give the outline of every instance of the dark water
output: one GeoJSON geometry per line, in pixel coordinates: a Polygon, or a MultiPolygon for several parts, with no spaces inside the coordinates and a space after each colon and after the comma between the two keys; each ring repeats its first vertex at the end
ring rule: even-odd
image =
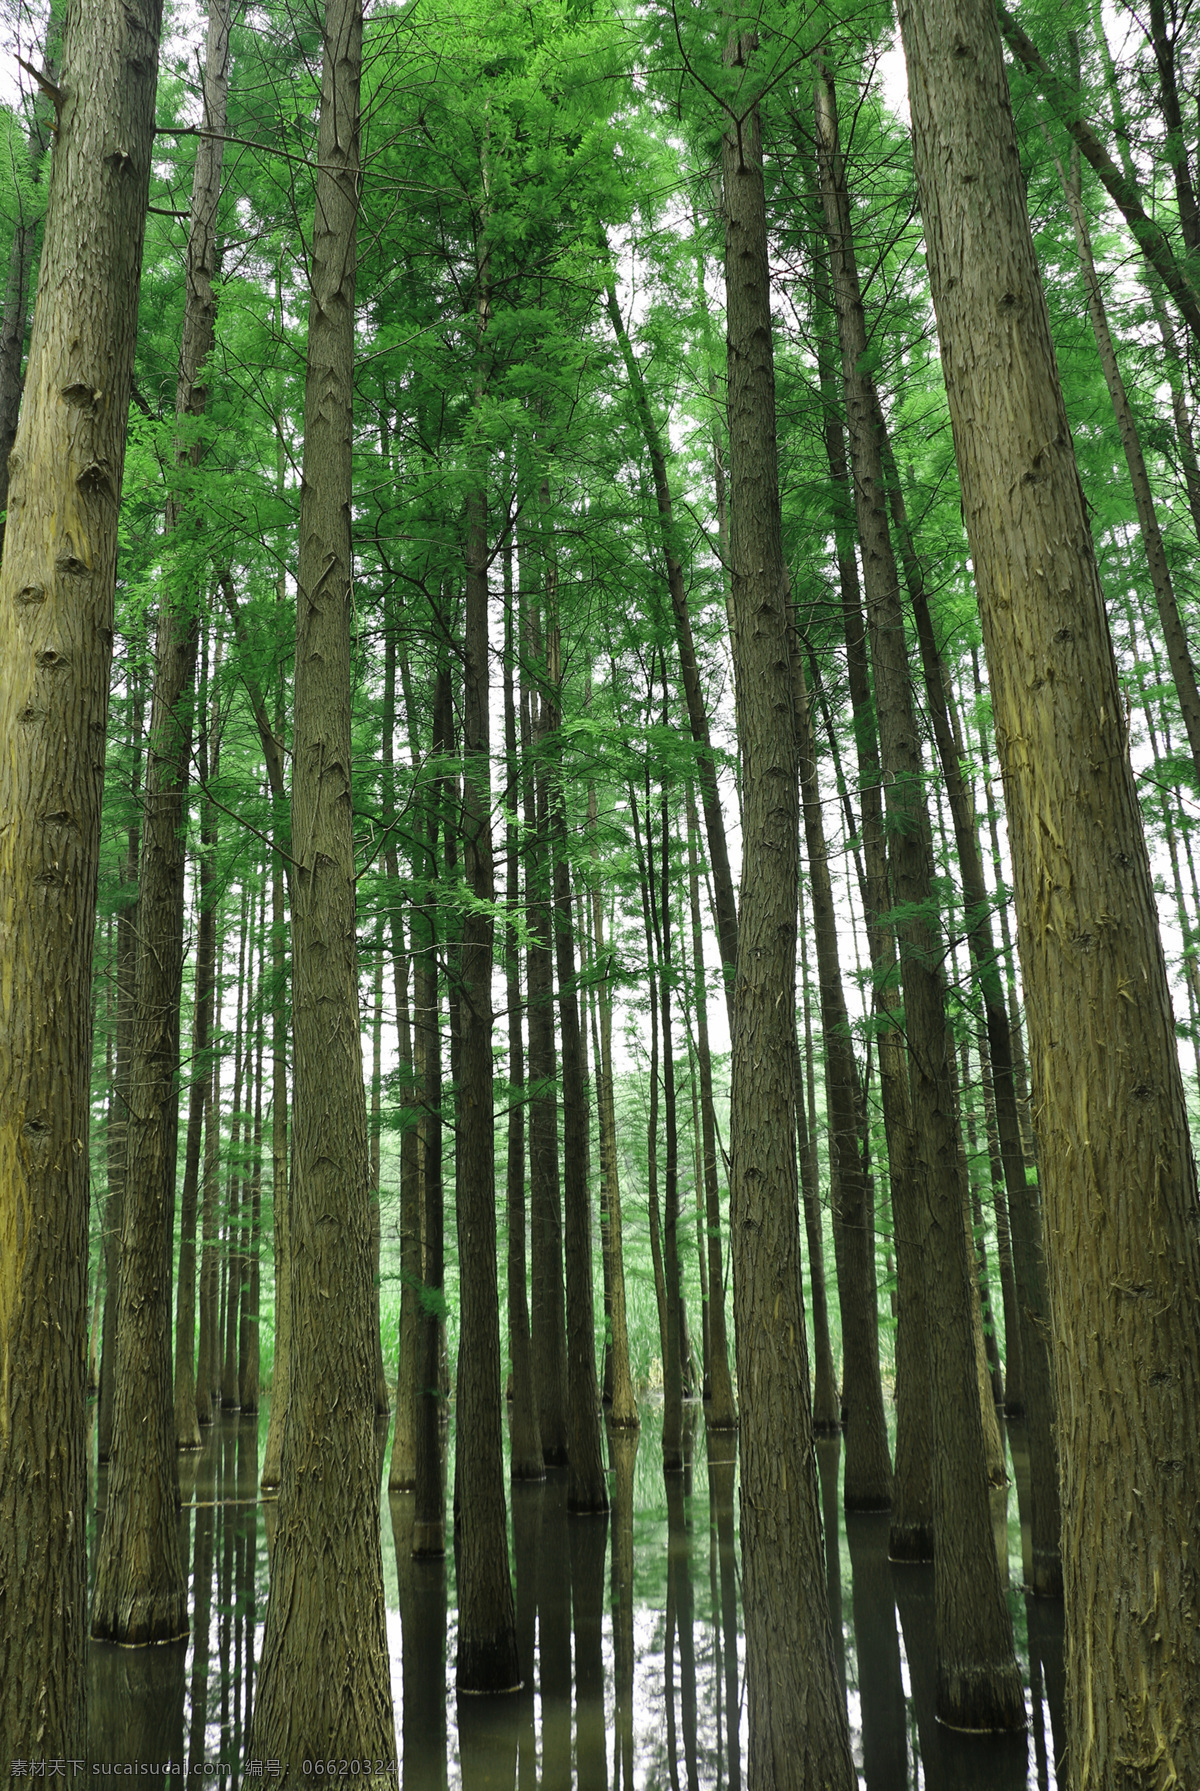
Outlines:
{"type": "MultiPolygon", "coordinates": [[[[381,1532],[400,1780],[406,1791],[570,1791],[739,1790],[745,1775],[744,1661],[732,1438],[706,1439],[702,1416],[692,1415],[690,1465],[683,1476],[662,1474],[658,1411],[648,1408],[637,1448],[613,1439],[610,1518],[567,1519],[565,1473],[509,1491],[510,1552],[525,1692],[499,1701],[455,1696],[455,1563],[414,1563],[410,1556],[412,1496],[382,1498],[381,1532]]],[[[887,1518],[842,1516],[837,1442],[817,1445],[827,1534],[830,1609],[840,1615],[838,1662],[846,1691],[860,1782],[866,1791],[1020,1791],[1053,1788],[1062,1751],[1062,1607],[1023,1596],[1018,1490],[1026,1471],[1018,1430],[1009,1437],[1017,1483],[996,1497],[994,1512],[1026,1687],[1029,1735],[1007,1740],[953,1735],[934,1722],[933,1571],[887,1562],[887,1518]]],[[[117,1767],[173,1764],[219,1784],[272,1782],[244,1761],[268,1586],[267,1549],[274,1508],[257,1495],[266,1413],[255,1419],[221,1418],[198,1457],[182,1458],[180,1532],[192,1590],[192,1639],[170,1647],[134,1650],[90,1645],[92,1762],[117,1767]]]]}

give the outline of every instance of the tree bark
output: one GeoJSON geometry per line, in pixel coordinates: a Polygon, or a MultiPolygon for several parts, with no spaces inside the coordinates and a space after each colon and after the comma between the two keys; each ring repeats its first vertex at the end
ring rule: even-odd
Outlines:
{"type": "MultiPolygon", "coordinates": [[[[731,1224],[741,1449],[741,1506],[750,1758],[747,1772],[752,1791],[854,1786],[847,1717],[835,1668],[825,1593],[800,1268],[797,1177],[792,1106],[799,801],[787,581],[782,552],[761,123],[749,93],[723,133],[732,502],[731,553],[744,796],[742,897],[733,1034],[731,1224]]],[[[726,60],[744,68],[753,40],[732,43],[726,60]]]]}
{"type": "Polygon", "coordinates": [[[1200,1466],[1200,1210],[1163,954],[1109,631],[1032,242],[996,18],[987,0],[901,0],[902,20],[927,251],[1006,789],[1045,1202],[1052,1335],[1063,1431],[1063,1554],[1072,1789],[1200,1781],[1200,1586],[1195,1558],[1200,1466]]]}
{"type": "MultiPolygon", "coordinates": [[[[498,1296],[492,1032],[493,910],[495,899],[491,824],[486,466],[477,464],[466,502],[462,831],[465,877],[475,901],[463,917],[460,951],[460,1066],[457,1078],[456,1149],[456,1213],[460,1271],[460,1318],[456,1410],[456,1553],[459,1612],[456,1680],[460,1692],[515,1691],[520,1681],[509,1565],[503,1470],[503,1407],[498,1296]]],[[[482,357],[490,306],[486,250],[480,254],[477,299],[477,353],[482,357]]],[[[476,403],[483,401],[482,368],[477,376],[476,403]]]]}
{"type": "Polygon", "coordinates": [[[318,163],[312,244],[297,596],[292,852],[296,1172],[291,1210],[293,1335],[305,1345],[293,1364],[262,1659],[249,1752],[297,1765],[338,1755],[390,1759],[395,1744],[379,1540],[379,1467],[374,1437],[368,1148],[356,966],[354,852],[351,807],[351,458],[357,210],[360,185],[361,0],[328,0],[324,15],[318,163]]]}
{"type": "Polygon", "coordinates": [[[88,1139],[91,1059],[91,973],[120,495],[150,163],[161,10],[156,0],[135,0],[118,10],[96,0],[80,0],[69,20],[26,394],[10,465],[9,512],[0,579],[0,737],[7,743],[0,772],[0,808],[6,826],[0,873],[0,927],[5,939],[0,1024],[9,1044],[0,1077],[0,1574],[0,1752],[15,1758],[36,1735],[47,1752],[81,1756],[85,1750],[85,1421],[88,1139]]]}

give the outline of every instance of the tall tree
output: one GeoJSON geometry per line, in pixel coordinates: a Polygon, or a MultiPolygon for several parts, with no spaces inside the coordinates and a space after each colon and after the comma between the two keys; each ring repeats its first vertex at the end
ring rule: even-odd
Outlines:
{"type": "Polygon", "coordinates": [[[986,0],[903,0],[900,6],[927,251],[1006,791],[1045,1202],[1052,1331],[1060,1410],[1069,1723],[1072,1791],[1200,1780],[1200,1566],[1195,1559],[1200,1507],[1200,1209],[1163,954],[1105,607],[1032,244],[996,14],[986,0]]]}
{"type": "Polygon", "coordinates": [[[0,578],[0,736],[8,743],[0,767],[0,930],[4,936],[0,1024],[8,1044],[0,1068],[0,1648],[0,1753],[15,1759],[36,1735],[46,1750],[82,1756],[85,1746],[85,1423],[88,1136],[92,1024],[91,979],[103,762],[113,630],[117,535],[153,130],[161,14],[160,0],[136,0],[116,10],[101,0],[79,0],[66,24],[62,84],[54,93],[57,129],[25,397],[10,465],[8,520],[0,578]]]}
{"type": "Polygon", "coordinates": [[[726,60],[739,72],[721,144],[725,199],[733,604],[737,623],[734,648],[743,771],[743,873],[734,1010],[731,1110],[731,1239],[740,1415],[741,1505],[749,1725],[751,1791],[854,1786],[846,1711],[834,1664],[824,1583],[800,1266],[797,1172],[792,1104],[799,805],[789,626],[790,598],[783,559],[762,146],[755,77],[747,67],[755,41],[748,35],[731,43],[726,60]]]}
{"type": "Polygon", "coordinates": [[[291,1205],[293,1337],[305,1344],[293,1363],[284,1437],[271,1586],[250,1752],[296,1764],[337,1755],[390,1759],[395,1737],[384,1613],[379,1528],[380,1471],[373,1432],[375,1364],[371,1325],[370,1175],[356,965],[354,844],[351,805],[351,466],[357,213],[361,182],[360,105],[363,23],[361,0],[328,0],[321,23],[322,72],[314,221],[311,242],[304,450],[299,529],[292,832],[292,891],[295,1180],[291,1205]]]}

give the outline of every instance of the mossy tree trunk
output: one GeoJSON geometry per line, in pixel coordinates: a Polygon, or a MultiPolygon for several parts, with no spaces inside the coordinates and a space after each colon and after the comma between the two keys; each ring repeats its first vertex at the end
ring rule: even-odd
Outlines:
{"type": "Polygon", "coordinates": [[[102,0],[79,0],[68,21],[39,283],[24,401],[10,468],[8,520],[0,579],[0,736],[6,744],[0,767],[0,930],[5,940],[0,1025],[7,1044],[0,1073],[0,1754],[13,1759],[37,1741],[44,1752],[81,1757],[85,1752],[86,1516],[85,1416],[88,1153],[92,1020],[91,980],[103,769],[113,631],[117,533],[153,130],[161,7],[153,0],[113,8],[102,0]]]}
{"type": "Polygon", "coordinates": [[[1109,629],[1030,230],[996,15],[987,0],[903,0],[900,7],[928,258],[1005,784],[1037,1118],[1061,1441],[1068,1717],[1073,1791],[1200,1782],[1200,1565],[1195,1561],[1200,1502],[1200,1209],[1168,985],[1109,629]]]}

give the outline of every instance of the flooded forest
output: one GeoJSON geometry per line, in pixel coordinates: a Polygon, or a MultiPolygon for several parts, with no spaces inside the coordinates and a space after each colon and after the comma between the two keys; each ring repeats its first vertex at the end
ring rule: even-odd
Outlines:
{"type": "Polygon", "coordinates": [[[347,1779],[442,1791],[1195,1791],[1200,1785],[1200,1119],[1200,449],[1200,18],[1190,0],[842,0],[371,0],[0,0],[0,1140],[0,1772],[5,1778],[195,1776],[224,1786],[347,1779]]]}

